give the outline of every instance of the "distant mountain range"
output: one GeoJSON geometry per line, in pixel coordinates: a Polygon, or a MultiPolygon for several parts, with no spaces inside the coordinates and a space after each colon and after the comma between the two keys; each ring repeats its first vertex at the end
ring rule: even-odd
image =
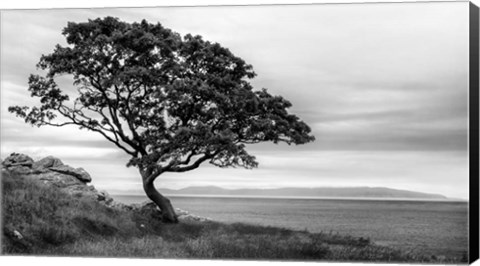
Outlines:
{"type": "Polygon", "coordinates": [[[267,197],[297,197],[328,198],[370,198],[393,199],[397,198],[406,199],[433,199],[444,200],[448,199],[447,197],[439,194],[434,194],[394,189],[382,187],[330,187],[308,188],[287,188],[265,189],[227,189],[214,186],[200,186],[196,187],[189,187],[177,190],[167,189],[160,189],[160,192],[169,195],[200,195],[223,196],[267,197]]]}

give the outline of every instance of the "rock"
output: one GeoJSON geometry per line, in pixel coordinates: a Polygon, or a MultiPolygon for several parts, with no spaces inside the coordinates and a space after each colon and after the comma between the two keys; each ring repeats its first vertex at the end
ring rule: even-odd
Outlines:
{"type": "Polygon", "coordinates": [[[23,167],[27,167],[27,168],[32,166],[34,162],[33,159],[28,156],[24,154],[15,153],[11,153],[2,163],[2,165],[6,168],[14,167],[18,167],[22,166],[23,167]]]}
{"type": "Polygon", "coordinates": [[[97,191],[97,200],[105,202],[106,205],[110,204],[113,200],[113,199],[109,194],[107,191],[101,190],[102,191],[97,191]]]}
{"type": "Polygon", "coordinates": [[[200,216],[189,214],[185,214],[187,215],[178,215],[178,220],[181,221],[193,221],[202,222],[211,221],[211,219],[206,217],[202,217],[200,216]]]}
{"type": "Polygon", "coordinates": [[[24,238],[23,237],[20,232],[19,232],[16,230],[14,230],[13,233],[14,237],[20,240],[24,238]]]}
{"type": "Polygon", "coordinates": [[[64,165],[61,160],[57,158],[52,156],[49,156],[33,163],[32,168],[37,169],[41,169],[45,168],[56,167],[64,165]]]}
{"type": "MultiPolygon", "coordinates": [[[[71,195],[78,197],[88,197],[97,200],[99,192],[92,186],[87,186],[86,183],[92,180],[88,172],[87,172],[82,168],[76,168],[66,165],[58,158],[51,156],[46,157],[36,162],[28,156],[23,154],[13,153],[3,161],[2,165],[6,166],[4,170],[22,174],[25,178],[29,178],[39,180],[44,184],[54,186],[71,195]]],[[[107,194],[103,193],[103,203],[109,202],[113,199],[107,194]]]]}
{"type": "Polygon", "coordinates": [[[61,165],[59,166],[51,167],[49,168],[50,170],[64,174],[70,175],[75,177],[81,181],[85,183],[91,182],[91,177],[88,172],[87,172],[82,168],[74,168],[70,166],[66,165],[61,165]]]}
{"type": "Polygon", "coordinates": [[[175,211],[179,220],[182,221],[197,221],[202,222],[206,221],[210,221],[212,220],[206,217],[203,217],[191,214],[188,211],[177,208],[175,208],[175,211]]]}
{"type": "Polygon", "coordinates": [[[175,212],[178,216],[187,215],[189,214],[189,212],[178,208],[175,208],[175,212]]]}

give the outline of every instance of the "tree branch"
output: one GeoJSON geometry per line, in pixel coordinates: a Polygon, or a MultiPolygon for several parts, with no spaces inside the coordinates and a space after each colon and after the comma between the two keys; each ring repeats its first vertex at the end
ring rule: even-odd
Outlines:
{"type": "MultiPolygon", "coordinates": [[[[92,85],[94,87],[101,93],[105,100],[107,104],[110,115],[114,124],[116,128],[115,132],[116,131],[122,141],[131,146],[134,150],[138,150],[139,151],[143,149],[139,146],[139,145],[135,143],[129,138],[125,134],[121,124],[118,118],[117,111],[118,109],[114,106],[111,103],[110,99],[107,94],[105,89],[100,85],[99,80],[98,82],[99,77],[98,76],[96,81],[93,77],[89,77],[92,85]]],[[[117,99],[119,96],[118,94],[117,99]]]]}
{"type": "MultiPolygon", "coordinates": [[[[99,133],[108,140],[113,143],[118,147],[123,150],[128,154],[135,157],[137,152],[128,150],[127,148],[120,144],[120,142],[117,136],[116,135],[115,131],[105,130],[114,134],[115,139],[114,139],[109,136],[101,129],[96,128],[89,125],[87,121],[83,120],[79,120],[74,117],[75,112],[72,112],[72,110],[66,106],[62,105],[61,105],[57,111],[65,117],[71,120],[73,122],[68,122],[60,124],[55,124],[50,122],[44,121],[41,122],[42,124],[51,126],[55,126],[59,127],[67,125],[76,125],[84,127],[92,131],[99,133]],[[61,110],[61,108],[70,109],[71,115],[68,113],[61,110]]],[[[99,125],[97,124],[97,126],[101,126],[99,125]]]]}
{"type": "Polygon", "coordinates": [[[204,154],[204,156],[203,156],[198,159],[192,164],[188,166],[182,167],[177,167],[179,166],[174,167],[170,167],[165,169],[165,172],[184,172],[192,170],[198,168],[201,164],[202,163],[207,160],[213,158],[213,156],[209,154],[204,154]]]}

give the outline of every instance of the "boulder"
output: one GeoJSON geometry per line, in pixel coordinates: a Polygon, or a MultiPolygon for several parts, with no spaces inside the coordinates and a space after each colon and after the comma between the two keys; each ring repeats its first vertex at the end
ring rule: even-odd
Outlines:
{"type": "Polygon", "coordinates": [[[73,176],[85,183],[91,182],[91,177],[88,172],[87,172],[82,168],[74,168],[70,166],[66,165],[58,165],[60,166],[50,167],[49,170],[64,174],[73,176]]]}
{"type": "Polygon", "coordinates": [[[42,176],[51,181],[57,180],[60,176],[51,175],[51,171],[72,176],[85,183],[91,182],[91,175],[82,168],[74,168],[68,165],[64,165],[62,161],[56,157],[50,156],[44,158],[36,162],[31,158],[25,154],[13,153],[2,162],[2,166],[7,169],[14,172],[22,174],[47,174],[42,176]]]}
{"type": "Polygon", "coordinates": [[[31,167],[34,163],[33,159],[28,156],[24,154],[15,153],[11,153],[2,163],[2,167],[3,166],[8,169],[8,168],[15,167],[31,167]]]}
{"type": "Polygon", "coordinates": [[[23,238],[22,234],[16,230],[15,231],[14,229],[13,234],[15,237],[16,238],[20,240],[24,239],[23,238]]]}
{"type": "Polygon", "coordinates": [[[179,216],[189,215],[189,212],[178,208],[175,208],[175,213],[179,216]]]}
{"type": "Polygon", "coordinates": [[[107,191],[101,190],[102,191],[97,191],[96,197],[97,195],[97,200],[101,202],[103,201],[104,203],[108,205],[109,204],[112,202],[113,202],[113,198],[111,197],[107,191]]]}
{"type": "Polygon", "coordinates": [[[191,221],[202,222],[211,221],[211,219],[206,217],[203,217],[191,214],[187,214],[185,215],[178,215],[178,220],[181,221],[191,221]]]}
{"type": "Polygon", "coordinates": [[[64,165],[61,160],[53,156],[49,156],[47,157],[46,157],[33,163],[32,168],[37,169],[42,169],[46,168],[63,166],[64,165]]]}
{"type": "Polygon", "coordinates": [[[177,208],[175,208],[175,211],[180,222],[181,221],[195,221],[200,222],[211,221],[211,219],[206,217],[203,217],[192,214],[191,215],[188,211],[177,208]]]}
{"type": "Polygon", "coordinates": [[[36,179],[41,181],[45,184],[51,185],[60,188],[68,193],[79,197],[84,196],[90,197],[96,199],[98,198],[98,191],[92,186],[87,186],[86,183],[91,182],[91,175],[82,168],[76,168],[66,165],[59,159],[53,156],[49,156],[35,162],[33,159],[26,155],[17,153],[13,153],[3,161],[1,165],[5,167],[5,170],[21,174],[26,177],[36,179]]]}

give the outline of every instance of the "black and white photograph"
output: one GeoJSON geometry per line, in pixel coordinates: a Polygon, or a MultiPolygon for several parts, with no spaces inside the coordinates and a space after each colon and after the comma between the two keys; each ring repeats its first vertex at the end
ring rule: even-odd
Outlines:
{"type": "Polygon", "coordinates": [[[478,72],[478,7],[467,1],[259,4],[122,7],[2,9],[0,15],[1,101],[1,256],[79,257],[84,258],[138,258],[184,260],[354,263],[464,264],[472,262],[471,243],[478,245],[478,210],[470,209],[472,196],[478,209],[478,180],[472,184],[472,163],[478,165],[478,106],[472,106],[471,95],[478,97],[478,74],[472,73],[472,55],[478,72]],[[472,34],[472,14],[476,14],[477,34],[472,34]],[[476,124],[477,141],[472,141],[472,123],[476,124]],[[476,75],[476,94],[472,94],[472,78],[476,75]],[[477,158],[472,158],[471,145],[476,144],[477,158]],[[472,36],[476,37],[476,55],[472,51],[472,36]]]}

